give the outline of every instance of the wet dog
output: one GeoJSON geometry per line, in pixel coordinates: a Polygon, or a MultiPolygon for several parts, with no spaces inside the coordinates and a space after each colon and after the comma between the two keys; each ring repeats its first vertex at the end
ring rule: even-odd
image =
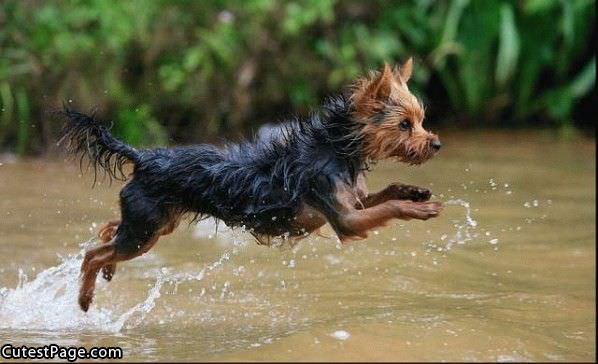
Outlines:
{"type": "Polygon", "coordinates": [[[128,182],[120,192],[121,219],[110,222],[100,230],[101,245],[88,251],[82,264],[79,303],[82,310],[87,311],[92,300],[97,275],[101,271],[105,280],[112,280],[116,263],[140,256],[152,248],[161,236],[172,233],[184,215],[194,214],[196,218],[211,216],[233,227],[243,227],[254,235],[259,242],[268,244],[270,237],[282,236],[289,239],[305,237],[329,222],[341,241],[366,238],[369,230],[383,225],[392,219],[427,219],[437,216],[443,207],[439,202],[429,202],[432,193],[427,189],[394,182],[378,193],[367,193],[364,174],[371,163],[382,159],[393,158],[408,164],[421,164],[437,153],[441,146],[438,136],[423,129],[424,107],[407,87],[412,71],[412,59],[393,69],[387,65],[380,71],[360,79],[344,94],[327,98],[318,112],[302,120],[291,119],[272,132],[261,133],[256,140],[219,147],[207,144],[181,147],[137,150],[112,137],[107,128],[90,116],[65,107],[64,137],[71,152],[88,157],[95,169],[103,169],[113,178],[124,178],[123,165],[132,164],[133,170],[128,182]]]}

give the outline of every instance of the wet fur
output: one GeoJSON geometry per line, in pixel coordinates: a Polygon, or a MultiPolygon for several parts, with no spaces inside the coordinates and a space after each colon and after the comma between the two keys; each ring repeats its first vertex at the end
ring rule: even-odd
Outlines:
{"type": "Polygon", "coordinates": [[[173,231],[184,215],[191,215],[196,219],[211,216],[233,227],[244,227],[263,243],[273,236],[300,237],[306,236],[328,221],[341,240],[366,237],[369,229],[384,225],[390,218],[411,219],[425,219],[436,216],[442,207],[437,203],[423,202],[431,197],[428,190],[396,183],[375,194],[367,194],[363,175],[371,162],[390,157],[412,164],[422,163],[435,153],[430,144],[438,138],[422,129],[423,111],[420,103],[408,90],[406,84],[411,72],[411,65],[408,61],[404,66],[392,72],[389,67],[360,80],[345,94],[329,97],[317,112],[304,119],[292,119],[283,123],[276,132],[262,133],[253,140],[219,147],[206,144],[179,147],[137,150],[113,138],[106,127],[96,119],[95,114],[87,115],[66,107],[63,113],[66,117],[63,133],[69,151],[89,160],[96,177],[98,169],[105,171],[110,178],[125,179],[124,165],[131,164],[132,172],[128,182],[120,192],[121,220],[108,223],[99,233],[103,244],[87,252],[82,267],[82,282],[79,299],[80,308],[87,311],[92,300],[96,277],[101,269],[105,279],[112,279],[117,262],[131,259],[148,251],[160,237],[173,231]],[[407,119],[412,123],[411,131],[399,130],[396,125],[407,119]]]}
{"type": "Polygon", "coordinates": [[[70,151],[89,157],[93,165],[106,170],[111,177],[122,177],[122,166],[129,161],[133,166],[132,178],[121,192],[121,204],[131,203],[142,211],[129,211],[140,215],[151,215],[155,207],[165,208],[171,215],[192,214],[198,217],[211,216],[224,221],[229,226],[243,227],[257,234],[275,236],[290,232],[292,236],[300,234],[292,222],[303,200],[320,200],[318,191],[324,187],[331,192],[334,180],[326,181],[322,176],[340,176],[352,185],[359,174],[367,168],[366,158],[361,151],[362,142],[355,132],[357,125],[351,122],[349,101],[344,95],[328,98],[321,111],[304,120],[295,120],[285,123],[278,135],[264,135],[256,140],[216,147],[212,145],[200,145],[141,150],[123,146],[94,118],[67,108],[64,112],[68,119],[64,129],[65,138],[70,141],[70,151]]]}

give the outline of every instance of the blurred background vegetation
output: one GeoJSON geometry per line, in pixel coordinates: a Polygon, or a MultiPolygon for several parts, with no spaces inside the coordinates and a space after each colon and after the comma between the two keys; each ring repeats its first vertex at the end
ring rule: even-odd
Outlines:
{"type": "Polygon", "coordinates": [[[56,142],[61,122],[48,113],[68,101],[86,110],[94,107],[113,124],[113,132],[135,145],[187,143],[248,134],[264,122],[276,121],[291,113],[303,114],[316,107],[323,97],[339,90],[367,70],[415,56],[415,71],[412,89],[427,103],[427,124],[436,129],[539,127],[569,133],[574,130],[594,130],[592,115],[596,115],[595,0],[437,0],[363,1],[308,0],[298,1],[252,0],[177,1],[173,0],[58,0],[52,1],[0,0],[0,150],[25,154],[41,154],[56,142]]]}

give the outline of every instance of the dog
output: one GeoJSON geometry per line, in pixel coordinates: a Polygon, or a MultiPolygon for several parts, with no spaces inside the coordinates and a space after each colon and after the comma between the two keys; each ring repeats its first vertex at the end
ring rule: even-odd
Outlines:
{"type": "Polygon", "coordinates": [[[210,144],[138,150],[112,137],[107,127],[97,121],[95,115],[86,115],[65,106],[63,113],[67,118],[62,132],[68,151],[89,159],[95,170],[103,170],[112,178],[129,180],[120,192],[120,220],[109,221],[98,233],[102,244],[87,251],[81,266],[81,283],[78,302],[82,311],[88,311],[93,298],[96,278],[100,270],[106,280],[111,281],[117,263],[138,257],[152,248],[161,236],[171,233],[185,215],[194,214],[196,219],[211,216],[233,227],[242,227],[252,233],[260,243],[268,244],[270,237],[302,238],[329,223],[341,242],[366,238],[369,230],[384,225],[391,219],[427,219],[438,216],[442,208],[441,202],[430,202],[431,193],[428,189],[394,182],[378,193],[368,193],[364,175],[376,161],[391,158],[412,165],[421,164],[437,153],[441,146],[438,136],[423,129],[424,106],[410,91],[407,84],[412,74],[413,63],[411,58],[401,66],[392,68],[387,64],[381,69],[359,79],[343,93],[326,98],[319,110],[306,118],[289,120],[272,132],[262,133],[253,140],[217,147],[210,144]],[[133,170],[129,178],[123,172],[124,164],[132,164],[133,170]]]}

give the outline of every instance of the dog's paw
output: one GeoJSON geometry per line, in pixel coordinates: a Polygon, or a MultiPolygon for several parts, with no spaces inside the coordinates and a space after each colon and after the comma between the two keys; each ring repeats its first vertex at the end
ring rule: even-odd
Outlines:
{"type": "Polygon", "coordinates": [[[406,220],[413,219],[426,220],[438,216],[441,211],[442,211],[443,207],[442,203],[438,202],[420,202],[402,201],[399,208],[400,212],[399,218],[406,219],[406,220]]]}
{"type": "Polygon", "coordinates": [[[423,202],[427,201],[431,198],[432,194],[431,190],[430,190],[426,188],[414,186],[407,186],[410,188],[409,195],[411,196],[411,200],[417,202],[423,202]]]}
{"type": "Polygon", "coordinates": [[[107,281],[111,281],[115,273],[116,267],[116,265],[114,264],[110,264],[105,266],[101,268],[102,273],[102,277],[107,281]]]}
{"type": "Polygon", "coordinates": [[[81,293],[78,298],[78,302],[80,307],[82,311],[87,312],[90,306],[93,299],[93,293],[81,293]]]}
{"type": "Polygon", "coordinates": [[[339,240],[342,244],[346,244],[350,243],[354,241],[359,241],[367,239],[368,235],[367,232],[363,232],[359,234],[349,235],[337,235],[339,240]]]}
{"type": "Polygon", "coordinates": [[[432,197],[432,193],[429,189],[412,185],[408,185],[399,183],[394,183],[390,186],[394,199],[401,200],[409,200],[417,202],[422,202],[427,201],[432,197]]]}

